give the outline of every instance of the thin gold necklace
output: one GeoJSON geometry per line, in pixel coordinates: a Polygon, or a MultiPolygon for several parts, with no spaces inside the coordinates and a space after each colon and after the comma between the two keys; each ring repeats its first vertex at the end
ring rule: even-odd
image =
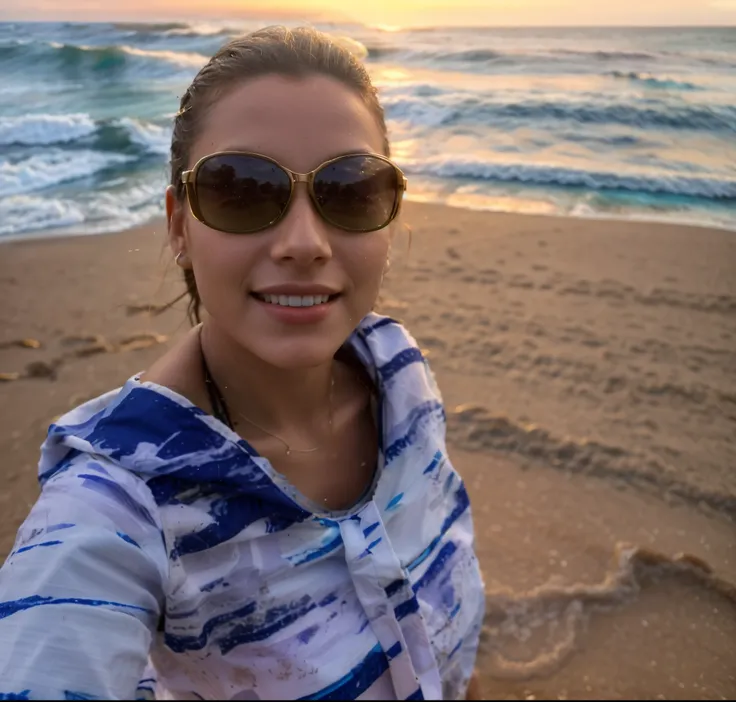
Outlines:
{"type": "MultiPolygon", "coordinates": [[[[202,345],[201,337],[202,325],[199,329],[199,338],[205,384],[210,395],[210,399],[217,415],[217,406],[219,403],[226,424],[233,430],[226,401],[220,389],[212,377],[206,359],[202,345]]],[[[237,410],[237,415],[262,432],[274,438],[284,445],[287,457],[293,453],[308,454],[320,450],[320,446],[309,449],[293,449],[284,439],[265,429],[237,410]]],[[[333,420],[333,403],[335,379],[333,366],[331,370],[331,379],[329,399],[329,427],[332,434],[333,420]]]]}
{"type": "MultiPolygon", "coordinates": [[[[306,454],[313,453],[320,450],[321,446],[308,449],[294,449],[282,438],[258,425],[240,411],[236,410],[236,414],[253,426],[262,432],[274,438],[284,445],[286,452],[286,456],[293,454],[306,454]]],[[[330,433],[332,432],[333,420],[333,403],[334,387],[335,383],[334,378],[334,373],[331,372],[331,381],[329,399],[329,417],[328,422],[330,429],[330,433]]]]}

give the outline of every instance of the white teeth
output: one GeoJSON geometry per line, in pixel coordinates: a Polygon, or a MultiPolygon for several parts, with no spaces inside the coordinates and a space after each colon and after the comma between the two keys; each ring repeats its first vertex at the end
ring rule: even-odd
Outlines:
{"type": "Polygon", "coordinates": [[[260,299],[271,304],[292,307],[308,307],[329,302],[329,295],[316,295],[298,296],[292,295],[288,296],[284,295],[266,295],[256,294],[260,299]]]}

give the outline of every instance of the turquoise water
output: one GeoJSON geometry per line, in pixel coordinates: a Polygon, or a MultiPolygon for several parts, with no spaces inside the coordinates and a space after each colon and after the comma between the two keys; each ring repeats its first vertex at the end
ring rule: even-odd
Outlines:
{"type": "MultiPolygon", "coordinates": [[[[386,109],[396,159],[410,178],[410,198],[490,210],[702,223],[736,230],[736,29],[442,29],[389,31],[357,25],[326,25],[319,27],[359,42],[386,109]]],[[[178,107],[178,97],[209,55],[231,36],[269,23],[262,22],[231,26],[177,23],[163,24],[0,23],[0,226],[0,237],[113,231],[162,215],[171,119],[178,107]]]]}

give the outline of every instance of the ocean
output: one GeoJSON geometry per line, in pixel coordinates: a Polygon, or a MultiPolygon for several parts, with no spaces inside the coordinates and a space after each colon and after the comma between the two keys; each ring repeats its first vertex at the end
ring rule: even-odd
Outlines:
{"type": "MultiPolygon", "coordinates": [[[[496,211],[682,222],[736,229],[736,29],[541,29],[441,28],[402,30],[349,24],[316,24],[318,28],[358,41],[387,113],[394,158],[409,175],[409,199],[496,211]]],[[[220,23],[0,23],[0,238],[118,231],[162,215],[171,123],[181,92],[210,55],[232,36],[268,25],[270,21],[220,23]]]]}

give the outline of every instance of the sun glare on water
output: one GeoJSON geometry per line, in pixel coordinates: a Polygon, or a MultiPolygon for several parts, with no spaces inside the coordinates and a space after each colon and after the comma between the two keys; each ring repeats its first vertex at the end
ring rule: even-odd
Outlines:
{"type": "Polygon", "coordinates": [[[397,32],[402,31],[402,27],[397,25],[375,24],[372,28],[389,33],[393,33],[397,32]]]}

